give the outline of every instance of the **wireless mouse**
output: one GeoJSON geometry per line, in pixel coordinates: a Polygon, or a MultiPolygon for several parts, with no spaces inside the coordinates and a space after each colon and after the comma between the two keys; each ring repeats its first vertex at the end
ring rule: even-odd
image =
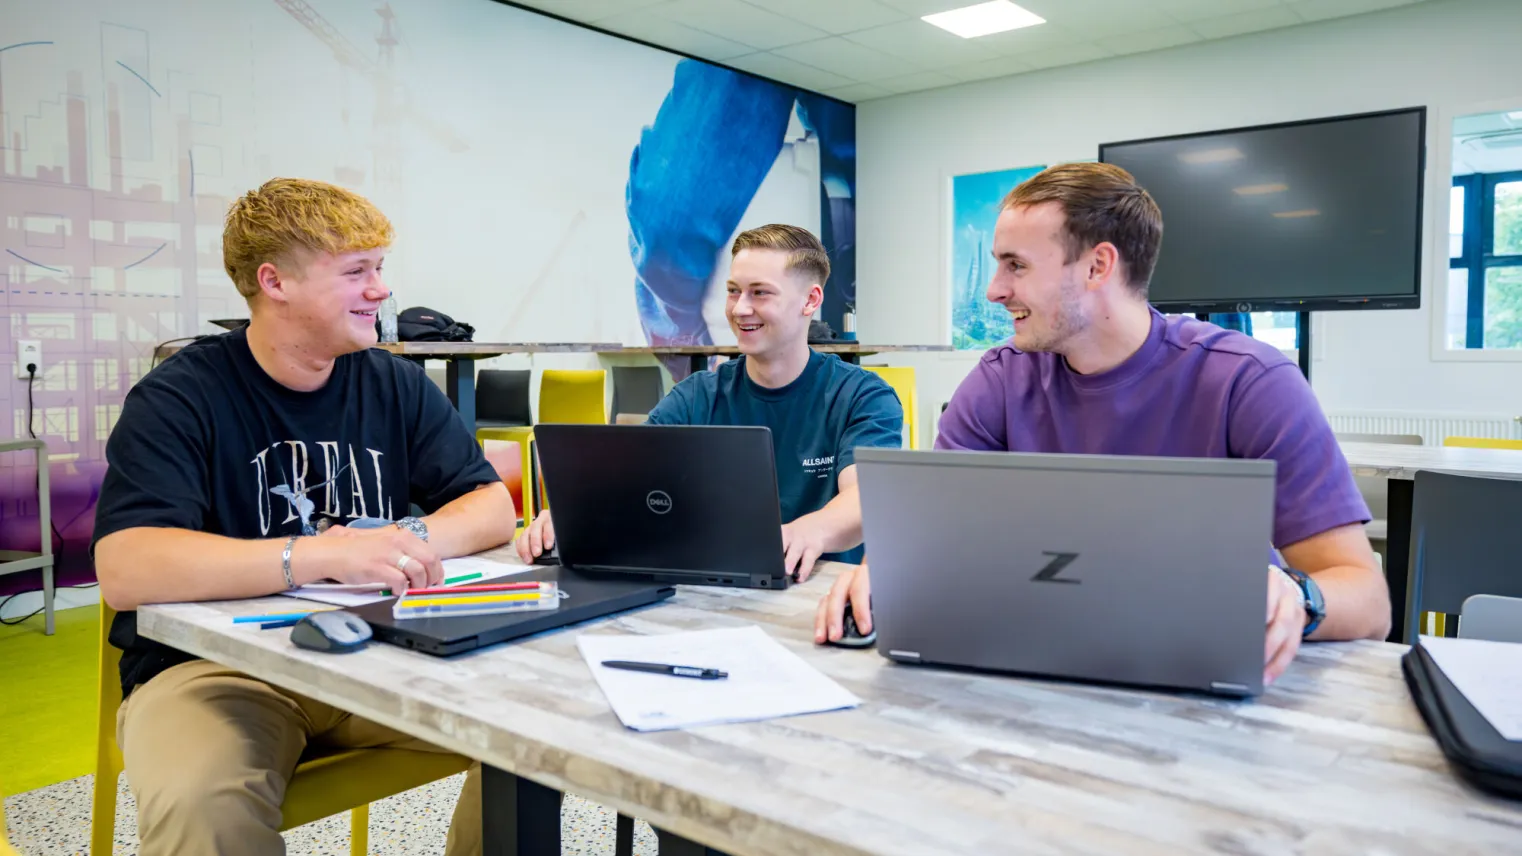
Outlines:
{"type": "Polygon", "coordinates": [[[858,628],[850,602],[847,600],[843,624],[843,634],[841,638],[829,643],[836,646],[851,648],[864,648],[874,646],[876,639],[876,629],[867,634],[863,635],[858,628]]]}
{"type": "Polygon", "coordinates": [[[363,647],[372,637],[371,627],[359,617],[343,611],[324,611],[310,614],[304,617],[293,627],[290,638],[293,644],[306,649],[332,653],[346,653],[363,647]]]}

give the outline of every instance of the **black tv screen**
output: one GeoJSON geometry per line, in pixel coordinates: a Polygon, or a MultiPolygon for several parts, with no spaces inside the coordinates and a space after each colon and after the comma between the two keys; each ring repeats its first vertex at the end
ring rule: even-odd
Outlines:
{"type": "Polygon", "coordinates": [[[1411,109],[1101,145],[1098,160],[1126,168],[1156,200],[1163,214],[1164,235],[1158,263],[1150,285],[1149,300],[1160,309],[1189,312],[1316,310],[1419,307],[1426,108],[1411,109]]]}

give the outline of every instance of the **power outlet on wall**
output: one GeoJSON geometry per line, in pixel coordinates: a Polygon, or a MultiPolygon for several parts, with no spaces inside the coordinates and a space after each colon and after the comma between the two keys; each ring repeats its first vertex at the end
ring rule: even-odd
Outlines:
{"type": "Polygon", "coordinates": [[[17,340],[17,359],[16,370],[18,379],[27,379],[31,376],[27,369],[28,364],[34,364],[36,368],[36,375],[40,377],[43,369],[40,340],[17,340]]]}

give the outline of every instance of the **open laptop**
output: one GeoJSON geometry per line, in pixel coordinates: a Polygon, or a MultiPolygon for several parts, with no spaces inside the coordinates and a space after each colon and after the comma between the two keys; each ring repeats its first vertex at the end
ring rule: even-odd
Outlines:
{"type": "Polygon", "coordinates": [[[779,589],[786,588],[777,482],[770,431],[764,427],[541,424],[535,428],[535,439],[554,526],[559,561],[564,567],[678,583],[779,589]]]}
{"type": "Polygon", "coordinates": [[[448,656],[658,602],[674,595],[672,586],[622,579],[599,578],[560,568],[538,568],[504,579],[512,582],[533,580],[555,581],[564,596],[557,609],[539,611],[485,615],[397,619],[392,616],[393,599],[348,609],[368,623],[375,639],[435,655],[448,656]]]}
{"type": "Polygon", "coordinates": [[[872,606],[879,653],[894,660],[1245,696],[1262,693],[1266,605],[1276,467],[1272,460],[1182,459],[1073,455],[859,449],[856,454],[872,580],[872,606]]]}

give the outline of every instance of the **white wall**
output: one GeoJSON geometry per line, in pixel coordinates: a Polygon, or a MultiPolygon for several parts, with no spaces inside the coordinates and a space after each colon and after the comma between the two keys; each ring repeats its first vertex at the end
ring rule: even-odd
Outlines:
{"type": "MultiPolygon", "coordinates": [[[[1453,109],[1510,97],[1522,108],[1522,3],[1517,0],[1433,0],[1389,11],[869,102],[858,109],[860,337],[874,343],[934,343],[948,341],[948,213],[951,175],[1097,157],[1098,143],[1420,105],[1429,106],[1428,141],[1427,243],[1432,246],[1435,203],[1446,205],[1448,164],[1435,159],[1453,109]]],[[[1327,313],[1315,316],[1312,377],[1326,411],[1408,410],[1484,414],[1522,414],[1522,362],[1444,362],[1431,358],[1431,308],[1442,300],[1430,283],[1433,263],[1425,264],[1422,310],[1327,313]]],[[[893,361],[921,366],[922,421],[928,422],[978,356],[958,354],[893,361]]]]}

